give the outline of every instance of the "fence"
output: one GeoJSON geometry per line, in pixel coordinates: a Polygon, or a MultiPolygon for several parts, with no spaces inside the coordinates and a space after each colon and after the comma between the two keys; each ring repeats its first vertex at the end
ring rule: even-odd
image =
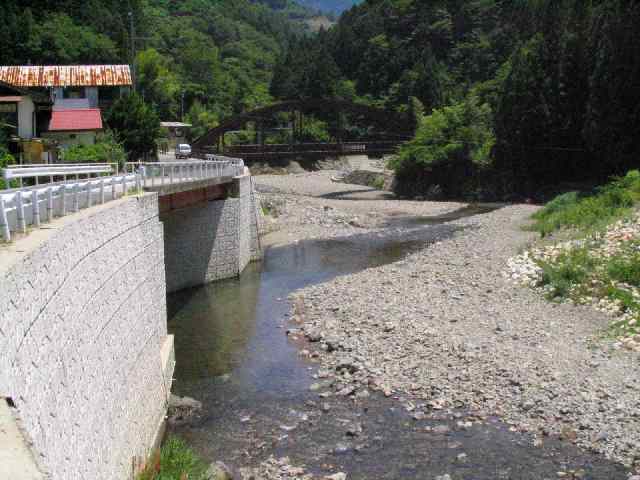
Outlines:
{"type": "Polygon", "coordinates": [[[36,186],[40,183],[40,179],[44,177],[49,180],[49,183],[54,183],[56,178],[66,181],[67,177],[71,176],[78,180],[81,175],[86,175],[88,179],[91,175],[118,174],[118,163],[79,163],[77,164],[66,164],[61,165],[41,164],[22,165],[17,167],[8,167],[3,170],[3,177],[8,186],[11,180],[17,180],[22,188],[23,179],[28,178],[34,178],[36,186]]]}
{"type": "Polygon", "coordinates": [[[123,175],[79,180],[0,191],[0,238],[7,242],[11,240],[12,232],[27,233],[27,226],[39,227],[44,222],[49,222],[57,217],[62,217],[70,213],[75,213],[81,209],[86,208],[122,197],[131,189],[141,190],[141,177],[136,174],[121,174],[123,175]]]}
{"type": "Polygon", "coordinates": [[[211,155],[207,155],[207,160],[170,162],[144,162],[126,163],[125,171],[131,173],[136,172],[141,175],[143,188],[149,188],[180,183],[185,183],[212,178],[241,176],[244,172],[244,162],[240,159],[211,155]]]}
{"type": "Polygon", "coordinates": [[[3,176],[7,182],[17,179],[21,184],[19,188],[0,190],[0,239],[10,242],[13,232],[26,233],[29,226],[37,228],[43,223],[89,207],[122,197],[131,189],[139,191],[144,188],[190,182],[217,177],[231,177],[243,175],[245,170],[244,162],[240,159],[208,155],[205,161],[158,162],[148,163],[127,163],[123,174],[90,178],[93,175],[107,175],[117,171],[117,166],[110,164],[33,165],[3,169],[3,176]],[[27,187],[22,186],[22,180],[28,178],[34,179],[35,185],[27,187]],[[40,178],[46,178],[51,182],[40,184],[40,178]],[[76,180],[67,181],[67,177],[76,177],[76,180]],[[62,182],[53,182],[57,178],[63,178],[62,182]],[[87,178],[79,179],[84,174],[87,178]]]}

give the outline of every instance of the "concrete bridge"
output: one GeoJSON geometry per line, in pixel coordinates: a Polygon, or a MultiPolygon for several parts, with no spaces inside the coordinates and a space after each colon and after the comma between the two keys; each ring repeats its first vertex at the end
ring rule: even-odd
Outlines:
{"type": "Polygon", "coordinates": [[[132,478],[143,464],[162,431],[174,366],[173,339],[167,334],[166,293],[238,275],[250,261],[261,257],[259,242],[260,212],[249,172],[239,160],[214,157],[208,161],[127,165],[126,171],[107,176],[67,179],[77,175],[68,170],[31,170],[32,178],[48,177],[49,183],[0,191],[0,231],[5,241],[0,247],[0,478],[69,480],[90,478],[107,480],[132,478]]]}

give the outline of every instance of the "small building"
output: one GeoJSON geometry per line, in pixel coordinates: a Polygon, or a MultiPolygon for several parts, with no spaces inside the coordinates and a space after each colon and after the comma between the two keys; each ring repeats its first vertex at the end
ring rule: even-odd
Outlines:
{"type": "Polygon", "coordinates": [[[165,137],[168,141],[168,147],[171,149],[175,149],[176,145],[183,143],[188,143],[187,140],[189,130],[192,126],[191,124],[179,122],[161,122],[160,124],[163,131],[165,137]]]}
{"type": "Polygon", "coordinates": [[[47,156],[44,148],[33,148],[33,144],[42,144],[41,139],[45,139],[45,143],[56,145],[64,148],[75,144],[95,144],[96,135],[103,129],[102,111],[132,86],[130,66],[126,65],[86,65],[84,66],[0,66],[0,126],[10,131],[15,142],[21,145],[21,156],[28,161],[39,161],[32,155],[25,155],[26,151],[47,156]]]}

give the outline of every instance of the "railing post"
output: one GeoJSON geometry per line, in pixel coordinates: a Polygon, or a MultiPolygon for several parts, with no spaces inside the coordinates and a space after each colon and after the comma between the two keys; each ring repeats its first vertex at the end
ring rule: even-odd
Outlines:
{"type": "Polygon", "coordinates": [[[140,165],[139,170],[140,173],[142,178],[142,182],[143,188],[147,187],[147,173],[146,168],[144,165],[140,165]]]}
{"type": "Polygon", "coordinates": [[[61,201],[61,216],[65,216],[66,214],[66,183],[64,183],[61,187],[60,195],[61,201]]]}
{"type": "Polygon", "coordinates": [[[91,181],[92,180],[88,179],[87,184],[87,208],[92,206],[92,192],[91,181]]]}
{"type": "Polygon", "coordinates": [[[79,185],[80,184],[76,183],[73,186],[73,211],[78,213],[79,209],[79,185]]]}
{"type": "Polygon", "coordinates": [[[41,225],[41,221],[39,205],[39,197],[37,189],[33,189],[32,192],[32,199],[31,201],[32,205],[32,209],[33,223],[38,229],[41,225]]]}
{"type": "Polygon", "coordinates": [[[124,197],[125,196],[127,192],[126,191],[127,187],[126,180],[126,174],[122,176],[122,197],[124,197]]]}
{"type": "Polygon", "coordinates": [[[164,185],[165,183],[165,168],[163,164],[161,167],[161,185],[164,185]]]}
{"type": "Polygon", "coordinates": [[[11,239],[10,229],[9,227],[7,215],[6,213],[4,197],[0,193],[0,230],[2,233],[4,240],[8,243],[11,239]]]}
{"type": "Polygon", "coordinates": [[[47,221],[50,222],[53,220],[54,214],[53,193],[53,189],[54,188],[50,187],[47,190],[47,221]]]}
{"type": "Polygon", "coordinates": [[[138,173],[134,173],[135,177],[136,191],[137,194],[140,194],[142,190],[141,185],[141,175],[138,173]]]}
{"type": "Polygon", "coordinates": [[[16,200],[17,218],[18,228],[21,233],[26,233],[26,224],[24,208],[24,204],[22,195],[22,191],[18,191],[16,194],[16,200]]]}
{"type": "Polygon", "coordinates": [[[105,183],[104,178],[101,178],[100,183],[100,204],[104,204],[105,202],[105,183]]]}
{"type": "Polygon", "coordinates": [[[170,167],[170,174],[169,183],[171,186],[174,182],[174,171],[175,167],[176,166],[172,165],[170,167]]]}
{"type": "Polygon", "coordinates": [[[155,167],[151,166],[149,167],[149,171],[151,179],[151,185],[152,189],[155,185],[155,181],[154,168],[155,167]]]}

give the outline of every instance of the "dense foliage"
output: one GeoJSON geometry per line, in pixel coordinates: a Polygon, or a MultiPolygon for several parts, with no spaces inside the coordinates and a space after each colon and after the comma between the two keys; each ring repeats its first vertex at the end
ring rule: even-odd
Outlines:
{"type": "Polygon", "coordinates": [[[148,159],[156,153],[156,142],[160,135],[160,122],[155,112],[149,105],[144,103],[141,97],[135,93],[119,98],[108,111],[105,119],[108,126],[114,131],[116,140],[123,145],[131,161],[141,158],[148,159]]]}
{"type": "Polygon", "coordinates": [[[305,39],[283,56],[276,68],[272,94],[279,97],[332,95],[350,80],[359,100],[397,110],[406,110],[415,96],[424,106],[425,118],[415,140],[402,149],[394,164],[400,173],[411,172],[399,184],[402,192],[428,191],[436,181],[445,191],[453,191],[462,180],[445,172],[464,158],[467,164],[476,166],[466,172],[467,192],[480,192],[482,196],[537,195],[544,186],[571,181],[599,181],[637,166],[640,144],[635,140],[640,133],[640,71],[638,67],[640,4],[631,0],[432,0],[368,0],[343,14],[336,27],[312,40],[305,39]],[[455,110],[471,112],[479,109],[483,115],[452,115],[455,110]],[[435,127],[438,138],[430,138],[435,127]],[[480,152],[483,162],[474,159],[480,152]]]}
{"type": "Polygon", "coordinates": [[[70,163],[82,163],[86,162],[105,163],[117,163],[121,170],[127,159],[124,147],[116,138],[115,134],[111,131],[107,131],[97,135],[96,143],[91,145],[75,145],[65,149],[62,153],[62,161],[70,163]]]}
{"type": "Polygon", "coordinates": [[[162,120],[179,120],[183,118],[194,121],[197,132],[201,133],[225,116],[272,102],[269,86],[275,61],[291,38],[304,34],[303,23],[295,20],[308,18],[315,13],[289,0],[12,0],[4,0],[0,13],[0,65],[51,64],[129,63],[134,65],[137,92],[162,120]]]}

